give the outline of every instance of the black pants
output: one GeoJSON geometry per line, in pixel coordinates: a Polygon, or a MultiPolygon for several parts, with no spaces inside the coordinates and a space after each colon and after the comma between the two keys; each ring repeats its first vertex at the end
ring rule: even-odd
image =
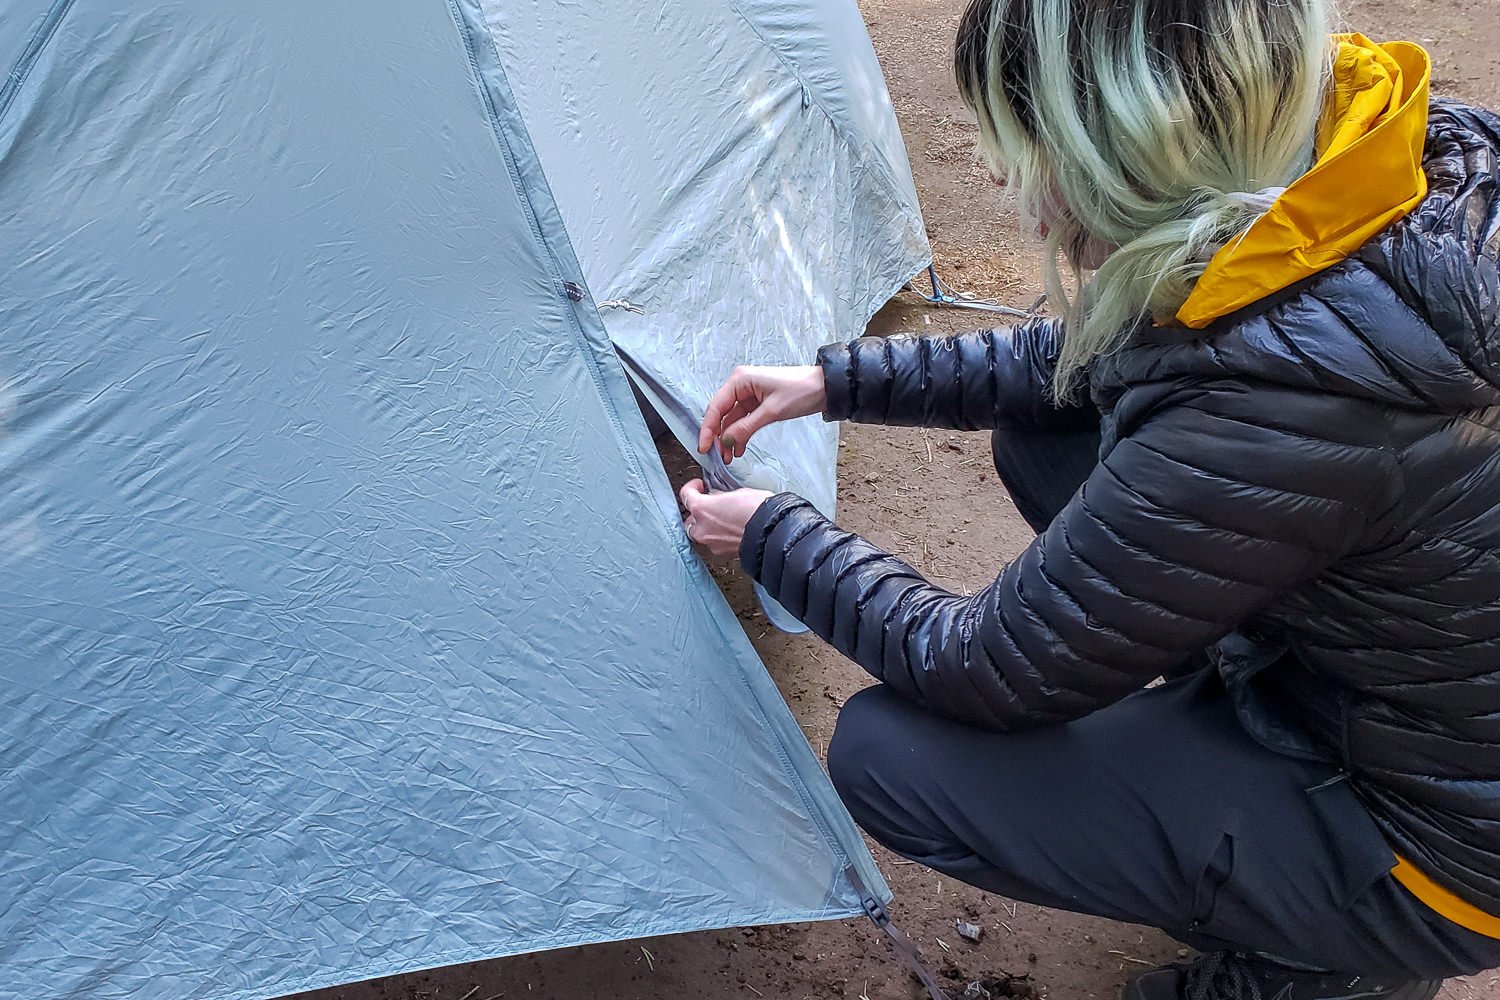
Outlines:
{"type": "MultiPolygon", "coordinates": [[[[992,734],[930,715],[882,687],[869,688],[846,703],[829,750],[829,771],[852,815],[872,837],[904,856],[987,891],[1046,906],[1154,926],[1198,949],[1256,952],[1315,967],[1368,975],[1443,978],[1500,966],[1500,942],[1465,930],[1427,909],[1388,875],[1395,857],[1355,793],[1331,767],[1278,755],[1254,742],[1239,725],[1216,672],[1200,670],[1067,725],[1017,734],[992,734]]],[[[1056,435],[996,435],[997,469],[1023,514],[1039,531],[1073,494],[1094,462],[1099,438],[1088,431],[1056,435]]]]}

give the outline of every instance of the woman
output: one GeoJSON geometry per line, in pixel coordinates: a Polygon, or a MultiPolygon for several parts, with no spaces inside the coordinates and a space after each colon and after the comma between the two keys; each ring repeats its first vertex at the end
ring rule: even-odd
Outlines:
{"type": "Polygon", "coordinates": [[[1429,61],[1418,47],[1333,36],[1324,0],[972,0],[960,26],[956,70],[995,170],[1039,217],[1052,260],[1061,253],[1079,276],[1071,301],[1055,264],[1048,280],[1066,318],[961,336],[858,341],[824,349],[812,368],[738,370],[709,408],[700,444],[736,457],[768,422],[822,412],[825,418],[994,431],[996,468],[1039,537],[980,594],[956,597],[789,495],[683,489],[689,536],[717,552],[733,552],[775,599],[882,682],[845,705],[828,766],[854,817],[886,846],[949,875],[1012,898],[1156,926],[1204,952],[1196,961],[1147,973],[1126,989],[1130,998],[1431,998],[1442,978],[1500,965],[1500,190],[1500,118],[1428,95],[1429,61]]]}

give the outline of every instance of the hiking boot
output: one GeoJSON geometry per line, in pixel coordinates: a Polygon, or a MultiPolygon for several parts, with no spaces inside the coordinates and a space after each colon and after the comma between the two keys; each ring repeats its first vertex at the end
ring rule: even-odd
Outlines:
{"type": "Polygon", "coordinates": [[[1226,952],[1207,953],[1192,961],[1165,966],[1146,972],[1127,985],[1120,1000],[1375,1000],[1432,1000],[1442,984],[1439,980],[1411,981],[1328,972],[1306,971],[1256,957],[1226,952]]]}

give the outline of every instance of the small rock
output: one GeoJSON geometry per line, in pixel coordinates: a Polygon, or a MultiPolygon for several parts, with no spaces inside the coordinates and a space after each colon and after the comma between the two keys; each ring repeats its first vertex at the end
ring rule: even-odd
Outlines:
{"type": "Polygon", "coordinates": [[[980,925],[966,921],[960,920],[956,922],[957,933],[962,938],[973,943],[979,943],[983,934],[983,929],[980,925]]]}
{"type": "Polygon", "coordinates": [[[1188,949],[1179,949],[1177,952],[1177,959],[1188,959],[1190,954],[1188,949]]]}

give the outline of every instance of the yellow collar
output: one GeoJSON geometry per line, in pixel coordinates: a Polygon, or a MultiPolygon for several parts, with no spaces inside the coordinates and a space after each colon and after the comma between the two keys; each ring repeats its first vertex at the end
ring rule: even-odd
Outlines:
{"type": "Polygon", "coordinates": [[[1319,127],[1316,165],[1288,188],[1242,238],[1232,242],[1217,253],[1176,317],[1183,324],[1196,330],[1339,263],[1420,204],[1428,190],[1422,163],[1427,127],[1431,61],[1424,48],[1409,42],[1375,44],[1361,34],[1338,35],[1328,103],[1319,127]]]}

